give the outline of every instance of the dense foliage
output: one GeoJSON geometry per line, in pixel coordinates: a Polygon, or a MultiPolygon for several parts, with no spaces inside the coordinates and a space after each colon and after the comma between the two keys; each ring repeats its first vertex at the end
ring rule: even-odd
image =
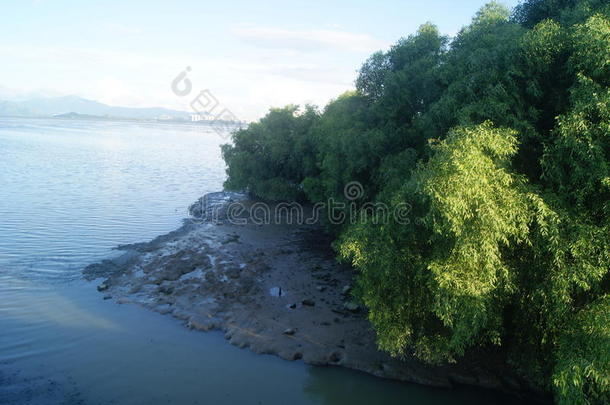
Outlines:
{"type": "Polygon", "coordinates": [[[272,110],[264,119],[234,134],[232,145],[224,145],[223,152],[228,168],[227,188],[246,189],[261,197],[276,199],[307,199],[312,202],[343,198],[343,187],[354,180],[362,184],[365,192],[359,203],[382,202],[392,207],[407,203],[411,208],[411,222],[379,221],[372,212],[359,222],[335,227],[338,255],[352,263],[360,272],[356,294],[367,307],[380,347],[397,356],[411,353],[428,362],[458,361],[467,351],[490,345],[502,346],[508,364],[532,382],[553,390],[558,404],[610,403],[610,4],[604,0],[528,0],[511,13],[496,3],[487,4],[453,40],[443,37],[432,23],[423,25],[416,34],[400,40],[386,52],[376,52],[362,66],[354,91],[340,96],[319,113],[314,107],[272,110]]]}

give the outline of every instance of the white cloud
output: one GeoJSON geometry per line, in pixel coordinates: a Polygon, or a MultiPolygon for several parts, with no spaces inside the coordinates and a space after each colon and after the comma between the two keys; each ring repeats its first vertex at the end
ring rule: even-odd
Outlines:
{"type": "Polygon", "coordinates": [[[266,51],[257,51],[255,58],[239,53],[209,58],[172,51],[155,53],[118,51],[105,49],[60,46],[50,47],[30,45],[24,46],[0,44],[0,59],[11,60],[14,66],[22,66],[20,70],[10,69],[8,65],[0,66],[0,76],[5,80],[0,84],[18,91],[23,96],[27,93],[44,89],[58,95],[72,94],[114,105],[138,107],[159,106],[188,111],[195,92],[209,88],[223,105],[237,114],[240,119],[253,120],[265,113],[269,106],[280,106],[291,103],[303,104],[309,101],[322,106],[331,98],[352,87],[355,71],[346,66],[326,61],[326,57],[314,58],[308,53],[278,49],[266,51]],[[170,83],[187,65],[192,67],[189,77],[193,85],[193,93],[188,97],[179,97],[171,92],[170,83]]]}
{"type": "Polygon", "coordinates": [[[310,50],[329,49],[347,51],[368,53],[385,47],[387,44],[367,34],[352,33],[343,31],[326,29],[306,30],[292,30],[273,28],[259,27],[233,28],[233,34],[246,41],[257,46],[270,48],[290,49],[312,51],[310,50]]]}

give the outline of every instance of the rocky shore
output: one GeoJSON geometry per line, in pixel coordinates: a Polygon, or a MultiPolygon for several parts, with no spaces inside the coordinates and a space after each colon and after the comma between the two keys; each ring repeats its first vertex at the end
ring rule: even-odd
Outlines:
{"type": "Polygon", "coordinates": [[[249,348],[258,353],[274,354],[288,360],[302,360],[308,364],[342,366],[384,377],[433,386],[450,387],[456,384],[466,384],[518,393],[531,391],[531,387],[508,372],[494,372],[489,360],[468,359],[458,364],[431,367],[411,358],[395,359],[376,348],[375,334],[366,318],[366,313],[350,295],[355,272],[348,266],[338,263],[329,247],[330,242],[318,224],[296,224],[287,217],[262,225],[250,220],[248,208],[257,203],[238,193],[211,193],[191,207],[192,218],[179,229],[152,241],[118,247],[125,253],[117,258],[90,265],[83,272],[87,279],[103,279],[98,288],[104,299],[112,299],[122,304],[131,303],[183,320],[187,327],[203,331],[221,330],[232,344],[249,348]],[[229,221],[226,208],[237,201],[245,209],[237,222],[233,216],[229,221]]]}

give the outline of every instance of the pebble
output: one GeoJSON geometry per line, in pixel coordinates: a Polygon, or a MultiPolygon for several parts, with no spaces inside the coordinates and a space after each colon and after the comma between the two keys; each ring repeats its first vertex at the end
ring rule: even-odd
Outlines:
{"type": "Polygon", "coordinates": [[[315,306],[315,302],[313,300],[309,299],[306,299],[302,300],[302,305],[307,306],[315,306]]]}

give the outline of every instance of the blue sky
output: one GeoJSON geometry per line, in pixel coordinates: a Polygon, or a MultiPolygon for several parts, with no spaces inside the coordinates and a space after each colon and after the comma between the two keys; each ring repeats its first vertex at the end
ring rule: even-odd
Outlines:
{"type": "MultiPolygon", "coordinates": [[[[189,76],[195,90],[209,89],[219,101],[241,119],[250,120],[258,118],[271,106],[310,103],[321,105],[352,87],[358,67],[374,50],[385,49],[399,38],[415,32],[418,26],[427,21],[437,24],[442,33],[453,35],[469,21],[486,0],[368,1],[177,1],[93,1],[19,0],[0,4],[0,99],[40,95],[63,95],[74,94],[115,105],[134,106],[160,106],[187,110],[192,97],[180,97],[172,93],[170,86],[173,79],[187,66],[192,67],[189,76]]],[[[519,0],[503,0],[503,4],[513,8],[519,0]]]]}

